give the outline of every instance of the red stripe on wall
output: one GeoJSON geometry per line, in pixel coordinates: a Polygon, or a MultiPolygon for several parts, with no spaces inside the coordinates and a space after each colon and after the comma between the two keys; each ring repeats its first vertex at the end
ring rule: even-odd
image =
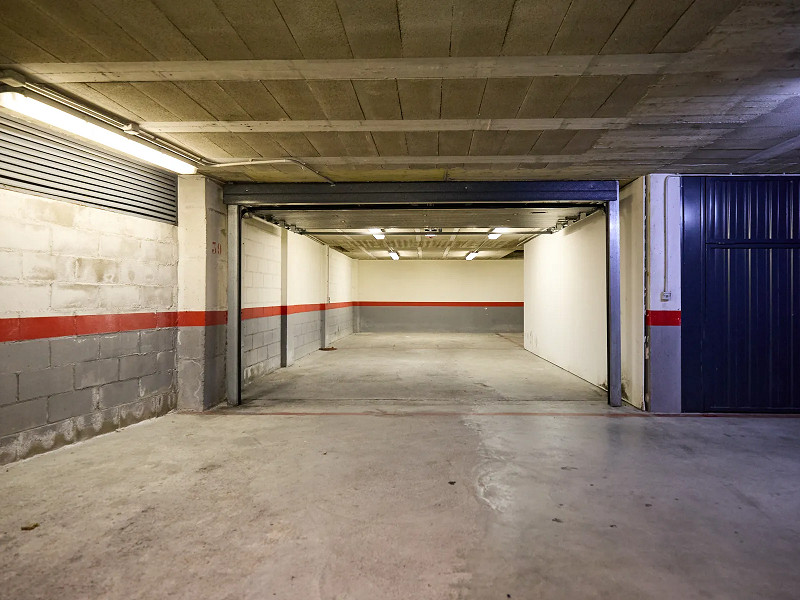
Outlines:
{"type": "Polygon", "coordinates": [[[220,310],[218,311],[182,311],[177,314],[177,326],[213,326],[227,323],[227,310],[220,310]]]}
{"type": "Polygon", "coordinates": [[[379,301],[375,302],[371,301],[360,301],[355,303],[358,306],[398,307],[524,307],[524,302],[399,302],[379,301]]]}
{"type": "Polygon", "coordinates": [[[227,320],[227,311],[189,311],[185,312],[136,313],[97,315],[82,315],[47,317],[31,317],[0,319],[0,342],[18,341],[84,335],[112,333],[179,326],[206,326],[224,324],[227,320]]]}
{"type": "Polygon", "coordinates": [[[355,302],[340,302],[338,303],[329,303],[325,305],[326,310],[338,309],[342,308],[353,307],[358,304],[355,302]]]}
{"type": "Polygon", "coordinates": [[[282,314],[282,306],[273,306],[271,307],[262,307],[246,308],[241,311],[241,318],[245,320],[257,318],[261,318],[274,316],[278,316],[282,314]]]}
{"type": "Polygon", "coordinates": [[[646,326],[681,326],[681,311],[647,311],[646,318],[646,326]]]}
{"type": "Polygon", "coordinates": [[[290,305],[281,307],[282,314],[293,314],[317,311],[325,309],[326,304],[301,304],[297,305],[290,305]]]}
{"type": "MultiPolygon", "coordinates": [[[[227,323],[227,310],[212,311],[193,311],[61,316],[49,317],[29,317],[0,319],[0,342],[18,341],[82,335],[110,333],[170,327],[213,326],[227,323]]],[[[247,308],[242,310],[242,320],[360,306],[397,307],[523,307],[523,302],[347,302],[247,308]]],[[[680,314],[678,310],[678,323],[651,323],[651,313],[648,313],[648,324],[680,324],[680,314]]],[[[669,311],[656,311],[664,313],[669,311]]]]}

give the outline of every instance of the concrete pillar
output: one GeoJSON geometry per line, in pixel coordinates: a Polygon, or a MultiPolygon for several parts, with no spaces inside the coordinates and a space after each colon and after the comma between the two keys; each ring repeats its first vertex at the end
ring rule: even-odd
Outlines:
{"type": "Polygon", "coordinates": [[[330,247],[326,246],[323,251],[325,252],[324,270],[323,274],[324,278],[324,282],[323,291],[324,291],[323,308],[320,312],[320,347],[324,348],[329,346],[328,340],[327,321],[328,312],[325,307],[331,302],[330,279],[330,263],[331,259],[330,252],[330,247]]]}
{"type": "Polygon", "coordinates": [[[649,411],[663,413],[680,413],[682,408],[681,339],[681,307],[682,211],[681,177],[673,174],[652,174],[647,177],[647,286],[646,332],[647,336],[646,367],[646,401],[649,411]]]}
{"type": "Polygon", "coordinates": [[[202,411],[224,400],[227,292],[226,214],[220,186],[203,176],[184,176],[179,178],[178,193],[178,327],[177,359],[178,375],[178,409],[202,411]]]}
{"type": "Polygon", "coordinates": [[[289,277],[288,270],[288,238],[289,232],[281,227],[280,233],[281,235],[281,306],[283,309],[281,313],[280,340],[281,338],[281,367],[286,367],[291,365],[294,360],[294,349],[289,330],[289,316],[287,312],[289,299],[288,294],[289,277]]]}

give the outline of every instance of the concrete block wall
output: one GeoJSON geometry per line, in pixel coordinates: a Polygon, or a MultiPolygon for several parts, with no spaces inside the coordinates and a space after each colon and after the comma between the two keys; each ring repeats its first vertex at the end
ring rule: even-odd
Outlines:
{"type": "Polygon", "coordinates": [[[325,346],[329,346],[338,340],[352,334],[357,331],[357,310],[356,301],[358,290],[359,261],[353,260],[335,251],[328,249],[328,295],[325,315],[325,346]]]}
{"type": "Polygon", "coordinates": [[[322,338],[322,309],[292,313],[288,315],[288,330],[289,334],[287,355],[289,364],[323,347],[324,342],[322,338]]]}
{"type": "Polygon", "coordinates": [[[315,241],[255,218],[243,219],[242,289],[242,375],[245,386],[256,378],[273,371],[352,333],[354,329],[356,265],[355,261],[315,241]]]}
{"type": "Polygon", "coordinates": [[[245,384],[280,367],[281,361],[281,350],[280,346],[281,328],[280,310],[281,302],[281,229],[257,219],[251,218],[243,220],[242,235],[243,240],[242,261],[242,298],[243,318],[241,331],[243,380],[245,384]]]}
{"type": "Polygon", "coordinates": [[[280,315],[243,319],[241,328],[243,381],[246,384],[259,377],[280,368],[281,364],[281,320],[280,315]]]}
{"type": "Polygon", "coordinates": [[[0,189],[0,403],[0,463],[14,460],[166,412],[175,407],[177,231],[173,225],[14,191],[0,189]]]}
{"type": "Polygon", "coordinates": [[[340,339],[356,332],[356,313],[358,308],[349,303],[349,306],[335,308],[335,304],[330,305],[325,312],[325,324],[326,332],[325,345],[328,346],[340,339]]]}
{"type": "Polygon", "coordinates": [[[386,261],[359,261],[357,282],[358,294],[358,330],[364,332],[491,332],[500,333],[521,332],[523,328],[523,260],[462,261],[444,260],[386,261]]]}
{"type": "Polygon", "coordinates": [[[177,230],[174,225],[0,188],[0,273],[4,290],[0,298],[0,318],[133,312],[155,312],[176,309],[177,230]]]}
{"type": "Polygon", "coordinates": [[[179,323],[177,360],[178,378],[178,408],[200,412],[225,400],[225,368],[227,301],[227,219],[220,185],[201,176],[181,176],[178,183],[178,247],[179,251],[178,274],[178,295],[179,323]]]}
{"type": "Polygon", "coordinates": [[[175,408],[175,356],[176,334],[174,327],[159,329],[22,341],[0,344],[0,458],[0,462],[8,462],[165,413],[175,408]]]}
{"type": "Polygon", "coordinates": [[[303,236],[288,233],[285,246],[286,252],[286,275],[283,279],[286,285],[285,340],[284,363],[288,365],[306,355],[325,346],[323,313],[327,304],[329,284],[329,248],[303,236]]]}

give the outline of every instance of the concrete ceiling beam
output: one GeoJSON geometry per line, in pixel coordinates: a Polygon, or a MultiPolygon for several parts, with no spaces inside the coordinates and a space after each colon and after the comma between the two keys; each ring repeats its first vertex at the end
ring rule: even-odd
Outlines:
{"type": "Polygon", "coordinates": [[[631,126],[663,126],[695,124],[710,125],[728,125],[746,122],[747,118],[740,115],[688,115],[664,117],[655,116],[631,117],[496,119],[422,119],[326,120],[272,121],[156,121],[139,123],[141,127],[153,133],[183,132],[188,133],[276,133],[337,132],[430,132],[453,131],[534,131],[557,130],[598,130],[625,129],[631,126]]]}
{"type": "Polygon", "coordinates": [[[762,71],[765,63],[777,70],[796,70],[800,61],[789,56],[774,54],[722,54],[707,52],[607,55],[467,57],[423,58],[356,59],[288,60],[217,60],[129,62],[39,63],[25,63],[2,66],[24,71],[28,75],[48,83],[179,81],[338,80],[506,78],[517,77],[578,76],[618,76],[731,72],[744,74],[762,71]]]}
{"type": "MultiPolygon", "coordinates": [[[[571,164],[579,161],[583,164],[605,164],[622,162],[629,164],[635,161],[635,155],[628,151],[617,152],[603,151],[602,153],[577,155],[573,154],[486,156],[327,156],[303,157],[298,160],[323,167],[328,166],[394,165],[446,165],[450,166],[473,165],[522,164],[556,163],[571,164]]],[[[676,143],[675,148],[665,148],[656,154],[659,159],[675,159],[686,155],[686,148],[676,143]]],[[[224,158],[224,162],[234,162],[256,160],[251,157],[243,158],[224,158]]],[[[252,169],[257,169],[259,165],[253,165],[252,169]]],[[[224,169],[213,169],[216,173],[224,169]]]]}

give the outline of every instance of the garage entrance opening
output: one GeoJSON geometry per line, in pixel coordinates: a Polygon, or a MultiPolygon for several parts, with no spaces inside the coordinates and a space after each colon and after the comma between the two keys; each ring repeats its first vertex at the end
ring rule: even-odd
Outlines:
{"type": "MultiPolygon", "coordinates": [[[[229,251],[228,404],[238,405],[244,396],[250,408],[316,403],[369,402],[432,403],[445,405],[577,400],[620,405],[618,184],[614,182],[545,182],[459,183],[442,182],[423,184],[239,184],[227,186],[229,251]],[[575,326],[586,315],[563,322],[564,340],[558,340],[560,329],[541,327],[542,341],[525,324],[534,320],[528,305],[531,269],[552,277],[553,270],[523,259],[525,244],[548,236],[563,238],[567,228],[579,234],[574,237],[593,241],[572,257],[574,264],[559,265],[558,259],[546,259],[557,268],[574,269],[573,279],[590,279],[595,287],[578,285],[571,294],[588,293],[584,301],[602,310],[592,312],[595,345],[587,343],[605,372],[582,378],[541,358],[575,339],[575,326]],[[585,272],[587,264],[601,273],[585,272]],[[337,350],[313,352],[334,345],[337,350]]],[[[537,290],[536,307],[548,289],[537,290]]],[[[536,285],[546,288],[545,276],[536,285]]],[[[555,288],[573,289],[555,282],[555,288]]]]}

